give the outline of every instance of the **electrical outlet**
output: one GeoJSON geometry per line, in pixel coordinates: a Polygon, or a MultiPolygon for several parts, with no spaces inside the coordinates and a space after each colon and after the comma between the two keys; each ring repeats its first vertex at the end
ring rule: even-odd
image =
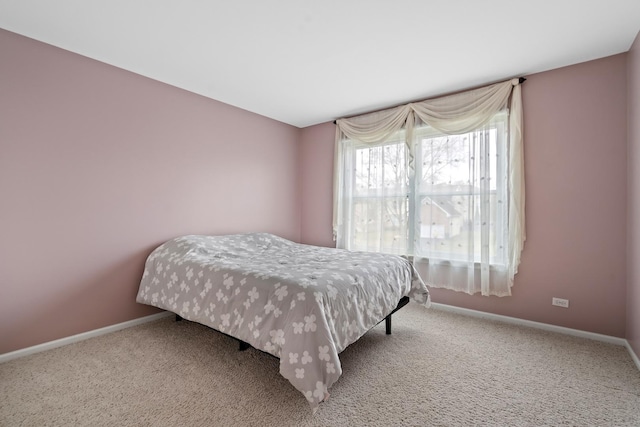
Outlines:
{"type": "Polygon", "coordinates": [[[565,308],[569,308],[569,300],[567,299],[565,299],[553,297],[552,300],[552,305],[561,307],[565,308]]]}

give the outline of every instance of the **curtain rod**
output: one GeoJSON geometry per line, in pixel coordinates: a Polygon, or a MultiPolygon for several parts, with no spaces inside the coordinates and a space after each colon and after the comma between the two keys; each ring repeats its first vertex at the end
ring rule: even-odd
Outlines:
{"type": "MultiPolygon", "coordinates": [[[[524,83],[527,79],[523,77],[520,77],[519,80],[519,84],[520,84],[524,83]]],[[[378,111],[383,111],[381,110],[377,110],[367,113],[361,113],[363,114],[367,114],[378,111]]],[[[337,124],[337,120],[334,120],[333,123],[334,125],[337,124]]],[[[382,109],[395,108],[393,107],[386,107],[388,108],[384,108],[382,109]]],[[[415,102],[420,102],[418,101],[412,101],[415,102]]],[[[400,104],[398,105],[402,105],[404,104],[400,104]]],[[[472,90],[474,89],[469,89],[472,90]]],[[[446,96],[445,94],[444,96],[446,96]]]]}

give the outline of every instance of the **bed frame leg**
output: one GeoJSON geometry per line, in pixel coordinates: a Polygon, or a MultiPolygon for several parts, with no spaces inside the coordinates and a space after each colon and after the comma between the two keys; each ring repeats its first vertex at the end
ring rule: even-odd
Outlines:
{"type": "Polygon", "coordinates": [[[385,320],[386,328],[386,333],[387,335],[391,335],[392,322],[391,318],[393,313],[394,313],[404,306],[409,303],[410,300],[408,296],[403,296],[400,300],[396,308],[390,313],[388,315],[384,320],[385,320]]]}

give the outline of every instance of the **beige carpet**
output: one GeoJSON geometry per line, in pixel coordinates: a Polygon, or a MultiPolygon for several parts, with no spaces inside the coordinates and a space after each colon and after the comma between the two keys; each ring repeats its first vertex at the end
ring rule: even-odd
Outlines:
{"type": "Polygon", "coordinates": [[[0,426],[229,426],[457,426],[482,425],[495,426],[640,426],[640,374],[624,347],[458,315],[410,304],[394,316],[394,334],[386,337],[382,323],[342,353],[343,377],[330,389],[331,397],[313,416],[304,397],[278,374],[278,360],[253,349],[238,353],[236,341],[196,324],[166,319],[0,364],[0,426]]]}

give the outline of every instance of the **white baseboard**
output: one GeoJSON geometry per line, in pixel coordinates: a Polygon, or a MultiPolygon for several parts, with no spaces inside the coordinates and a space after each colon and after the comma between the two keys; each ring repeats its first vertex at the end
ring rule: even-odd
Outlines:
{"type": "MultiPolygon", "coordinates": [[[[636,366],[640,371],[640,360],[626,339],[553,325],[469,309],[438,303],[431,303],[431,307],[438,310],[447,311],[459,314],[493,320],[555,332],[604,342],[626,347],[636,366]]],[[[173,315],[170,311],[155,314],[86,332],[11,352],[0,355],[0,363],[81,341],[120,330],[150,322],[173,315]]]]}
{"type": "Polygon", "coordinates": [[[535,328],[594,340],[627,347],[630,351],[639,369],[638,359],[632,351],[630,346],[626,339],[600,334],[564,327],[538,322],[532,321],[506,316],[463,308],[437,303],[432,303],[431,306],[435,309],[476,317],[484,318],[498,321],[535,328]]]}
{"type": "Polygon", "coordinates": [[[2,363],[18,358],[63,346],[81,341],[127,328],[135,326],[164,318],[172,315],[174,313],[166,312],[159,313],[135,319],[117,324],[82,333],[22,349],[7,353],[0,354],[0,363],[2,363]]]}
{"type": "Polygon", "coordinates": [[[626,341],[626,347],[634,362],[637,368],[640,370],[640,360],[629,343],[630,342],[626,341]]]}

